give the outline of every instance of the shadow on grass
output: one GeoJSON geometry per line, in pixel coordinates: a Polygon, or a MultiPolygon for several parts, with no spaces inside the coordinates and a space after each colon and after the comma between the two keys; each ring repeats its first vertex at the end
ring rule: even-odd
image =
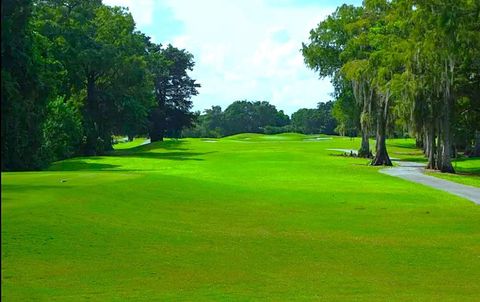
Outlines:
{"type": "Polygon", "coordinates": [[[180,140],[168,140],[163,142],[157,142],[139,146],[129,149],[115,150],[110,152],[103,156],[80,157],[54,163],[47,169],[50,171],[139,171],[145,169],[123,169],[124,164],[114,164],[91,162],[94,161],[102,161],[111,158],[142,158],[147,159],[170,160],[185,161],[189,160],[194,161],[203,161],[203,158],[197,158],[200,156],[215,152],[217,151],[205,152],[193,152],[185,151],[189,148],[181,147],[184,142],[180,140]],[[154,152],[156,151],[168,151],[166,152],[154,152]]]}
{"type": "MultiPolygon", "coordinates": [[[[4,184],[1,186],[2,190],[2,193],[21,193],[33,191],[40,191],[52,189],[68,189],[72,187],[70,186],[62,184],[64,183],[60,183],[57,185],[40,185],[30,184],[26,185],[12,184],[4,184]]],[[[2,195],[2,200],[5,199],[2,195]]]]}
{"type": "Polygon", "coordinates": [[[398,142],[387,142],[387,148],[390,147],[394,147],[410,149],[421,149],[417,147],[414,142],[400,142],[396,141],[398,142]]]}
{"type": "Polygon", "coordinates": [[[469,169],[456,169],[456,175],[472,177],[479,180],[480,182],[480,169],[473,169],[469,171],[469,169]]]}
{"type": "Polygon", "coordinates": [[[428,162],[427,158],[423,157],[404,157],[400,159],[400,161],[415,162],[422,163],[426,163],[428,162]]]}
{"type": "Polygon", "coordinates": [[[474,176],[480,177],[480,167],[457,167],[456,168],[455,163],[452,164],[457,174],[463,175],[474,176]]]}
{"type": "Polygon", "coordinates": [[[480,167],[476,164],[470,167],[457,167],[457,163],[464,162],[478,162],[480,158],[476,157],[469,157],[460,155],[459,157],[452,159],[452,164],[455,170],[460,173],[464,173],[469,174],[475,176],[480,176],[480,167]]]}
{"type": "Polygon", "coordinates": [[[175,160],[184,161],[186,160],[201,161],[205,160],[197,157],[208,154],[216,152],[217,151],[205,152],[188,152],[189,148],[182,147],[185,141],[179,140],[168,140],[161,142],[156,142],[148,144],[135,147],[130,149],[122,150],[117,150],[109,154],[109,155],[113,157],[130,158],[128,157],[135,158],[160,159],[167,160],[175,160]],[[171,152],[151,152],[155,150],[162,150],[173,151],[171,152]]]}
{"type": "Polygon", "coordinates": [[[124,169],[124,164],[117,164],[97,163],[91,161],[104,160],[110,158],[121,158],[123,159],[134,158],[162,160],[189,161],[203,161],[203,158],[197,158],[200,156],[216,152],[217,151],[203,152],[188,152],[175,151],[171,152],[116,152],[108,156],[100,157],[84,157],[57,162],[51,165],[48,170],[51,171],[124,171],[144,171],[144,169],[124,169]]]}
{"type": "Polygon", "coordinates": [[[173,150],[184,151],[189,149],[181,146],[184,144],[184,141],[178,140],[166,140],[168,141],[150,143],[127,149],[116,150],[111,152],[110,155],[121,155],[130,153],[145,152],[158,149],[173,150]]]}
{"type": "MultiPolygon", "coordinates": [[[[79,159],[77,160],[71,160],[58,162],[49,167],[48,171],[104,171],[113,170],[122,166],[117,165],[98,163],[92,163],[84,161],[84,159],[79,159]]],[[[96,160],[100,158],[88,158],[88,160],[96,160]]]]}
{"type": "Polygon", "coordinates": [[[217,151],[212,151],[208,152],[133,152],[118,154],[113,155],[112,157],[131,158],[144,158],[151,159],[170,160],[174,160],[183,161],[187,160],[198,161],[203,161],[203,158],[197,158],[196,156],[204,155],[216,152],[217,151]]]}

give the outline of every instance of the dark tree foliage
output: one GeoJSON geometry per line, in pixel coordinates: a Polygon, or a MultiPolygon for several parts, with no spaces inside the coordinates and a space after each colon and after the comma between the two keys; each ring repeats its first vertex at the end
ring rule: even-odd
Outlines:
{"type": "Polygon", "coordinates": [[[255,133],[263,133],[265,126],[273,126],[280,127],[285,125],[287,119],[282,111],[277,111],[276,107],[265,101],[258,101],[252,102],[244,100],[242,101],[237,101],[228,106],[224,111],[225,134],[229,135],[246,132],[255,133]]]}
{"type": "Polygon", "coordinates": [[[333,101],[330,101],[326,102],[322,102],[318,103],[317,108],[320,114],[321,128],[320,134],[321,133],[331,135],[336,134],[337,121],[335,119],[333,115],[333,108],[335,103],[333,101]]]}
{"type": "MultiPolygon", "coordinates": [[[[282,111],[267,102],[253,102],[244,100],[234,102],[223,111],[219,106],[214,106],[210,109],[205,110],[204,114],[199,115],[195,128],[184,132],[182,136],[197,137],[218,137],[248,132],[255,133],[275,134],[289,132],[297,132],[307,134],[319,134],[319,133],[332,135],[337,134],[337,121],[334,115],[334,108],[337,102],[330,101],[325,103],[319,102],[317,108],[313,109],[301,109],[294,113],[291,118],[282,111]]],[[[344,100],[350,100],[346,96],[344,100]]],[[[357,117],[358,120],[358,111],[356,111],[357,117]]],[[[352,126],[354,132],[356,128],[352,126]]]]}
{"type": "Polygon", "coordinates": [[[205,109],[202,115],[201,112],[196,112],[195,124],[192,128],[186,129],[182,132],[182,137],[203,137],[218,138],[223,136],[225,132],[224,125],[224,115],[221,106],[213,106],[209,109],[205,109]]]}
{"type": "Polygon", "coordinates": [[[360,108],[354,97],[351,85],[350,85],[340,77],[337,81],[333,81],[334,87],[334,95],[335,101],[332,110],[332,115],[338,124],[334,131],[340,135],[354,137],[359,134],[360,124],[360,108]]]}
{"type": "Polygon", "coordinates": [[[166,131],[173,136],[178,136],[182,128],[190,126],[196,115],[190,111],[192,104],[189,97],[197,94],[197,84],[186,75],[194,66],[193,57],[187,52],[170,46],[164,49],[150,42],[150,38],[137,31],[131,14],[124,8],[103,5],[101,0],[38,0],[34,1],[18,0],[2,1],[2,96],[1,100],[2,122],[2,170],[18,170],[37,169],[47,166],[51,161],[78,155],[99,155],[112,149],[113,135],[126,135],[130,138],[151,132],[149,117],[161,115],[161,136],[166,131]],[[159,94],[164,96],[159,103],[159,94]]]}
{"type": "Polygon", "coordinates": [[[241,101],[235,101],[225,109],[224,115],[225,121],[225,134],[230,135],[245,132],[253,133],[254,132],[261,132],[261,129],[259,128],[259,124],[256,119],[255,107],[253,103],[245,100],[241,101]]]}
{"type": "Polygon", "coordinates": [[[292,125],[295,131],[302,133],[308,134],[319,133],[321,128],[321,124],[319,112],[315,109],[302,108],[298,110],[292,114],[292,125]]]}
{"type": "Polygon", "coordinates": [[[304,108],[299,110],[292,114],[292,126],[295,131],[306,134],[316,134],[320,133],[327,134],[336,134],[335,129],[337,124],[332,114],[334,102],[330,101],[325,103],[318,103],[318,107],[315,109],[308,109],[304,108]]]}
{"type": "Polygon", "coordinates": [[[48,103],[47,107],[46,118],[43,124],[43,140],[44,152],[46,153],[47,157],[54,161],[63,159],[78,155],[81,148],[83,134],[82,117],[77,105],[72,101],[66,101],[62,98],[58,98],[48,103]]]}
{"type": "MultiPolygon", "coordinates": [[[[451,160],[461,151],[471,157],[480,154],[480,118],[478,114],[480,84],[480,2],[468,0],[430,0],[426,1],[404,0],[367,0],[358,7],[343,5],[311,31],[309,44],[303,44],[302,52],[307,66],[316,71],[320,77],[332,76],[334,83],[349,82],[355,100],[361,106],[360,125],[362,140],[359,156],[371,157],[369,141],[374,131],[376,140],[375,155],[371,165],[391,165],[385,139],[390,133],[406,132],[416,137],[417,146],[423,147],[428,160],[427,167],[445,172],[455,172],[451,160]]],[[[334,113],[339,123],[339,132],[346,134],[348,118],[356,123],[356,114],[352,109],[348,85],[335,86],[337,102],[334,113]]]]}
{"type": "Polygon", "coordinates": [[[224,135],[224,115],[220,106],[212,106],[211,109],[206,109],[204,115],[200,115],[199,119],[203,117],[203,121],[199,120],[199,124],[204,125],[203,129],[205,129],[202,136],[220,137],[220,136],[224,135]]]}
{"type": "Polygon", "coordinates": [[[41,50],[36,47],[35,41],[39,39],[32,30],[32,1],[26,0],[7,1],[1,0],[1,29],[2,33],[1,54],[1,138],[2,170],[16,170],[38,169],[45,165],[42,149],[42,130],[41,125],[45,115],[45,109],[50,90],[41,74],[43,59],[41,55],[41,50]]]}
{"type": "Polygon", "coordinates": [[[281,110],[277,110],[275,106],[265,101],[257,101],[253,102],[244,100],[242,101],[237,101],[228,106],[224,112],[220,106],[212,106],[211,109],[206,109],[203,114],[199,114],[198,119],[193,129],[184,132],[182,136],[199,137],[218,137],[246,132],[257,133],[265,133],[269,134],[285,132],[289,131],[290,118],[281,110]]]}
{"type": "Polygon", "coordinates": [[[151,44],[149,48],[149,66],[153,77],[155,94],[155,106],[150,115],[150,123],[149,134],[152,141],[162,141],[166,134],[173,137],[179,137],[183,128],[191,127],[195,119],[195,114],[190,111],[193,105],[190,97],[198,94],[197,88],[201,86],[187,74],[192,70],[194,66],[193,55],[183,49],[178,49],[169,44],[165,49],[159,45],[151,44]]]}
{"type": "Polygon", "coordinates": [[[100,1],[65,1],[61,3],[54,1],[46,1],[38,9],[40,32],[49,39],[54,46],[56,55],[65,67],[67,74],[63,89],[66,96],[86,94],[82,105],[83,121],[85,139],[82,152],[86,155],[96,155],[112,149],[112,134],[117,129],[131,134],[138,131],[147,115],[152,100],[145,58],[146,54],[145,37],[135,31],[135,24],[131,15],[122,8],[103,6],[100,1]],[[138,120],[138,126],[131,123],[138,120]]]}

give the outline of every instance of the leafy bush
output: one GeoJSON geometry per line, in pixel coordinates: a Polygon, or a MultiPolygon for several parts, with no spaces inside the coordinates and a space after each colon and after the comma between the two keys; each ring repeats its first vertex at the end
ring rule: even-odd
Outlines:
{"type": "Polygon", "coordinates": [[[48,158],[54,161],[74,156],[82,141],[83,134],[82,127],[81,116],[74,102],[70,100],[66,101],[63,98],[59,97],[47,104],[47,116],[42,128],[43,130],[43,149],[48,158]]]}

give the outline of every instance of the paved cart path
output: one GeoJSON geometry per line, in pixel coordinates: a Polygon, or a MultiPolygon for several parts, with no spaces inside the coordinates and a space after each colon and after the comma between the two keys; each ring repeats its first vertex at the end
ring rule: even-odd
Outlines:
{"type": "MultiPolygon", "coordinates": [[[[425,174],[425,164],[421,163],[412,162],[394,161],[399,165],[394,167],[390,167],[379,170],[379,172],[385,174],[401,178],[410,181],[418,183],[444,191],[454,195],[462,197],[480,205],[480,188],[469,186],[446,180],[431,176],[425,174]]],[[[357,150],[343,149],[327,149],[333,151],[337,151],[356,154],[357,150]]]]}
{"type": "Polygon", "coordinates": [[[425,169],[425,165],[421,163],[397,161],[398,166],[381,169],[379,172],[411,181],[435,188],[467,199],[477,204],[480,204],[480,188],[473,187],[442,179],[424,174],[425,169]]]}

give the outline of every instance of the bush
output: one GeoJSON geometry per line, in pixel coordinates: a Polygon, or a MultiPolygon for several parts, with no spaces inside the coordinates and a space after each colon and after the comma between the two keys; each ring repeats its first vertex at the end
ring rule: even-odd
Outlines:
{"type": "Polygon", "coordinates": [[[54,161],[71,157],[77,154],[81,144],[83,135],[81,119],[81,115],[75,105],[72,101],[66,101],[60,97],[48,103],[47,110],[47,115],[42,128],[43,132],[43,148],[44,152],[51,161],[54,161]]]}

